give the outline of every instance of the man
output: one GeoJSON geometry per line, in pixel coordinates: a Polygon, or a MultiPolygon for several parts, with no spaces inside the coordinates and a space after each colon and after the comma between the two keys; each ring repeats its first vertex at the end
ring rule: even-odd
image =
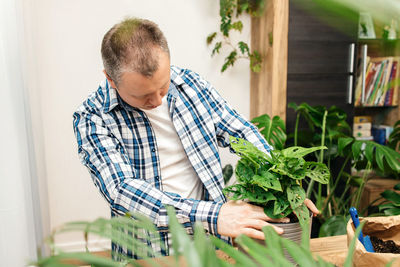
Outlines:
{"type": "MultiPolygon", "coordinates": [[[[82,162],[89,170],[95,184],[110,205],[112,216],[123,215],[127,212],[138,212],[150,218],[157,227],[166,249],[162,248],[155,242],[148,243],[154,251],[167,256],[170,239],[168,232],[168,219],[165,206],[170,205],[175,208],[179,222],[192,234],[194,222],[201,222],[208,233],[229,241],[229,237],[235,237],[242,233],[255,238],[264,239],[261,228],[273,220],[266,216],[262,208],[242,202],[227,202],[222,192],[224,185],[218,146],[225,147],[229,146],[229,135],[246,139],[268,154],[270,148],[255,126],[234,111],[208,82],[192,71],[170,66],[169,48],[166,39],[156,24],[147,20],[133,18],[129,18],[111,28],[104,36],[101,49],[106,79],[100,86],[78,109],[74,114],[74,129],[78,143],[78,151],[82,162]]],[[[113,251],[136,258],[135,254],[113,244],[113,251]]],[[[311,201],[309,205],[314,213],[318,213],[311,201]]],[[[276,227],[277,233],[282,233],[282,229],[276,227]]]]}

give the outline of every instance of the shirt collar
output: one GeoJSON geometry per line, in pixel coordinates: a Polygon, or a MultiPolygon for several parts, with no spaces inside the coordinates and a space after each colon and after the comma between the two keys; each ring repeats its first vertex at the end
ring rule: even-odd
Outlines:
{"type": "Polygon", "coordinates": [[[106,78],[104,86],[105,88],[105,93],[104,112],[107,113],[109,112],[113,109],[119,104],[118,98],[118,94],[115,88],[114,87],[113,89],[106,78]]]}

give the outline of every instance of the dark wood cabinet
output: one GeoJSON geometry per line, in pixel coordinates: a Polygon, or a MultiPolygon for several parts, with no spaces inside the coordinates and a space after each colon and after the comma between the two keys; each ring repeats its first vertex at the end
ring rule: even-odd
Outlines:
{"type": "MultiPolygon", "coordinates": [[[[346,18],[338,16],[314,4],[312,0],[305,0],[299,1],[291,0],[289,6],[288,64],[287,85],[287,103],[294,102],[298,104],[305,102],[311,105],[322,105],[328,107],[334,105],[344,110],[348,115],[348,123],[352,125],[354,107],[352,103],[352,94],[355,82],[355,63],[358,26],[356,19],[358,15],[354,14],[346,18]]],[[[294,127],[296,117],[294,112],[291,108],[287,108],[287,117],[286,122],[288,132],[292,132],[294,127]]]]}

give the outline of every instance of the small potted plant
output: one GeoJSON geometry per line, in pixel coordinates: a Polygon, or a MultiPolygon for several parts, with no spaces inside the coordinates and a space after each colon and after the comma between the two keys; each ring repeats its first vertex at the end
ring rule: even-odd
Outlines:
{"type": "Polygon", "coordinates": [[[313,152],[327,148],[322,146],[307,148],[295,146],[280,150],[272,150],[269,155],[261,151],[249,142],[240,138],[230,137],[230,143],[232,148],[241,158],[238,162],[235,172],[238,183],[234,185],[226,187],[223,192],[232,200],[245,200],[253,204],[263,207],[266,214],[271,218],[276,218],[289,217],[292,222],[285,224],[279,224],[285,230],[283,235],[295,241],[301,241],[301,228],[309,225],[310,213],[304,202],[306,198],[306,193],[302,186],[302,182],[306,177],[322,184],[327,184],[330,177],[330,172],[326,165],[318,162],[306,161],[304,157],[313,152]]]}

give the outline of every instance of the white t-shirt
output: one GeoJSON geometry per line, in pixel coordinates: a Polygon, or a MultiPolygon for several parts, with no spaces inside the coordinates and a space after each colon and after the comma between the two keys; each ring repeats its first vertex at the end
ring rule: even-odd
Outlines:
{"type": "Polygon", "coordinates": [[[179,194],[182,198],[191,198],[201,200],[203,194],[202,190],[203,188],[202,183],[194,169],[189,161],[179,137],[172,122],[169,112],[167,99],[164,97],[160,106],[151,110],[143,110],[149,119],[155,133],[160,162],[163,191],[175,193],[179,194]]]}

